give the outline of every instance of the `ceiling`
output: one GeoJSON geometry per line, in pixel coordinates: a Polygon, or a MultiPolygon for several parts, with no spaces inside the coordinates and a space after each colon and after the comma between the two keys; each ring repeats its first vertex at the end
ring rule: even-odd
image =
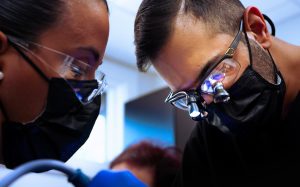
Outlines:
{"type": "MultiPolygon", "coordinates": [[[[135,15],[138,9],[141,0],[108,0],[110,11],[110,36],[106,52],[106,59],[112,60],[120,63],[134,67],[135,63],[134,44],[133,45],[134,38],[133,27],[134,23],[135,15]]],[[[300,0],[242,0],[242,3],[246,6],[252,5],[258,7],[263,13],[268,15],[273,21],[276,27],[276,36],[285,40],[292,43],[300,45],[300,0]]]]}

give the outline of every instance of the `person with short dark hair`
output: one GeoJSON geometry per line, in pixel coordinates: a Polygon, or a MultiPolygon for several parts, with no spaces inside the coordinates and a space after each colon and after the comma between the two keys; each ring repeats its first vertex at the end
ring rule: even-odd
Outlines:
{"type": "Polygon", "coordinates": [[[105,87],[105,75],[100,71],[96,73],[96,69],[101,65],[107,43],[109,32],[108,8],[106,0],[90,0],[86,1],[76,0],[0,0],[0,127],[1,131],[0,153],[1,161],[7,168],[14,168],[26,162],[37,159],[54,159],[66,161],[74,154],[87,139],[99,114],[102,93],[105,87]]]}
{"type": "Polygon", "coordinates": [[[179,169],[181,161],[181,151],[177,148],[173,146],[164,147],[153,142],[149,141],[141,141],[141,142],[131,145],[128,147],[121,153],[110,163],[109,167],[114,170],[128,170],[132,172],[135,176],[146,184],[150,187],[166,187],[171,186],[179,169]]]}
{"type": "Polygon", "coordinates": [[[239,0],[143,0],[136,15],[134,32],[136,49],[137,65],[140,71],[146,71],[151,64],[166,82],[171,90],[165,101],[180,109],[186,110],[191,118],[198,122],[193,131],[185,147],[183,157],[182,168],[176,180],[175,186],[270,186],[274,185],[291,186],[299,185],[298,174],[300,167],[300,128],[299,124],[300,118],[300,83],[299,79],[300,67],[300,47],[288,43],[274,36],[275,31],[271,20],[260,12],[258,8],[252,6],[245,8],[239,0]],[[268,28],[268,22],[272,28],[272,35],[268,28]]]}

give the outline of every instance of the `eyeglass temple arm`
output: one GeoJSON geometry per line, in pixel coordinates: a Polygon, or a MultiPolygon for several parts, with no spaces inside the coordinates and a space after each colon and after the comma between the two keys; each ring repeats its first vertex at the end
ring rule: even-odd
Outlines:
{"type": "Polygon", "coordinates": [[[243,21],[241,21],[239,30],[237,34],[234,39],[225,53],[225,55],[218,61],[216,61],[216,63],[212,65],[211,66],[201,78],[199,78],[201,83],[202,82],[205,80],[205,79],[218,64],[221,61],[227,58],[232,58],[238,45],[242,35],[241,34],[243,31],[243,21]]]}
{"type": "Polygon", "coordinates": [[[225,52],[226,57],[233,57],[234,54],[237,47],[239,43],[241,38],[241,34],[243,31],[243,21],[241,21],[239,30],[236,36],[232,42],[230,46],[226,52],[226,54],[225,52]]]}
{"type": "MultiPolygon", "coordinates": [[[[243,30],[243,22],[241,19],[240,27],[238,33],[228,49],[225,54],[229,57],[232,57],[233,56],[236,49],[238,45],[241,38],[241,34],[243,30]]],[[[264,19],[268,22],[272,30],[271,33],[274,37],[275,36],[275,32],[276,32],[274,23],[273,22],[267,15],[263,14],[264,19]]]]}
{"type": "Polygon", "coordinates": [[[185,93],[181,91],[174,94],[173,92],[170,92],[166,99],[165,98],[165,103],[170,103],[184,97],[186,97],[186,93],[185,93]]]}

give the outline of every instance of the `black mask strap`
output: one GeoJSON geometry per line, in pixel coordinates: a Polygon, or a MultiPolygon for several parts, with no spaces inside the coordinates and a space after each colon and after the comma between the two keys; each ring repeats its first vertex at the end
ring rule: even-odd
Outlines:
{"type": "Polygon", "coordinates": [[[268,22],[272,30],[271,33],[274,37],[276,33],[274,22],[273,24],[273,22],[267,15],[263,14],[264,19],[268,22]]]}
{"type": "Polygon", "coordinates": [[[30,64],[28,65],[32,65],[31,66],[42,78],[48,82],[51,80],[43,73],[41,69],[36,66],[29,57],[22,52],[17,45],[12,42],[8,40],[9,42],[14,48],[23,58],[23,59],[30,64]]]}

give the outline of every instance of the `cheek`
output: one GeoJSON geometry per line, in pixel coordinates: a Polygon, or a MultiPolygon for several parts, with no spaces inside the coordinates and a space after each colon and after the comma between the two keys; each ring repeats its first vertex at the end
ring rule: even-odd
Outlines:
{"type": "Polygon", "coordinates": [[[250,64],[250,59],[248,47],[247,45],[240,42],[240,44],[242,44],[243,45],[239,45],[239,47],[235,57],[234,58],[237,63],[239,63],[240,67],[239,66],[239,71],[235,79],[235,81],[237,81],[246,69],[250,64]]]}
{"type": "Polygon", "coordinates": [[[103,48],[104,50],[106,46],[108,41],[109,35],[109,23],[108,18],[105,18],[104,22],[100,25],[102,25],[100,35],[102,38],[101,42],[102,40],[103,42],[103,48]]]}
{"type": "Polygon", "coordinates": [[[24,61],[16,59],[7,64],[10,64],[5,67],[5,77],[1,84],[1,99],[6,109],[9,116],[10,120],[25,122],[29,121],[33,119],[40,114],[43,109],[45,105],[46,100],[48,91],[48,85],[33,69],[33,68],[24,61]]]}

